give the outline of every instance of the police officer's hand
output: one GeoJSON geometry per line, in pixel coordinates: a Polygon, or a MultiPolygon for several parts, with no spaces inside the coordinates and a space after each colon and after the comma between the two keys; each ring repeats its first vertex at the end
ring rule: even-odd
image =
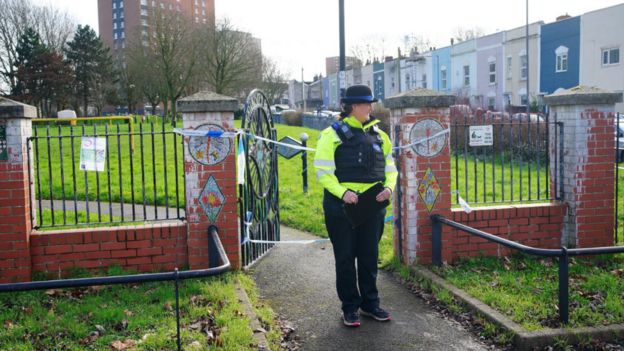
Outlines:
{"type": "Polygon", "coordinates": [[[390,189],[386,187],[385,189],[378,194],[377,193],[376,199],[378,202],[382,202],[390,198],[390,197],[392,193],[390,189]]]}
{"type": "Polygon", "coordinates": [[[345,203],[350,204],[356,204],[358,201],[358,197],[356,193],[350,190],[347,190],[344,194],[342,199],[345,203]]]}

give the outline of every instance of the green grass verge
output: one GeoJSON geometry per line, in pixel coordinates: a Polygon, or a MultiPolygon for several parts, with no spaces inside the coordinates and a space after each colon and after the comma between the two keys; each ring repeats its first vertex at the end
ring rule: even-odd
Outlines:
{"type": "MultiPolygon", "coordinates": [[[[173,282],[87,288],[4,294],[0,295],[0,343],[2,350],[114,350],[114,344],[134,345],[133,350],[176,350],[176,331],[174,286],[173,282]]],[[[221,276],[183,281],[180,286],[181,336],[183,350],[256,350],[248,320],[243,314],[234,290],[236,279],[240,279],[255,303],[259,304],[254,293],[253,281],[242,273],[228,273],[221,276]]],[[[279,329],[274,325],[272,312],[265,306],[255,310],[261,317],[273,350],[279,348],[279,329]]],[[[119,269],[111,269],[109,274],[120,274],[119,269]]]]}
{"type": "MultiPolygon", "coordinates": [[[[499,311],[528,330],[532,331],[548,327],[561,327],[558,318],[558,263],[550,259],[542,259],[521,255],[516,255],[509,258],[484,257],[462,260],[459,264],[432,269],[438,274],[454,285],[499,311]]],[[[624,254],[599,256],[593,258],[571,259],[570,270],[570,294],[569,327],[595,326],[624,323],[624,279],[624,254]]]]}

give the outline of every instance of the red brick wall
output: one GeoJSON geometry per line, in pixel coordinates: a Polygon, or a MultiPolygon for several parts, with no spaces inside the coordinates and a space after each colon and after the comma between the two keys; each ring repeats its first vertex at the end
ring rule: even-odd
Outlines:
{"type": "MultiPolygon", "coordinates": [[[[10,149],[22,146],[9,144],[9,159],[0,161],[0,283],[30,281],[31,273],[29,250],[29,239],[28,234],[31,230],[30,219],[30,206],[28,202],[29,193],[28,176],[25,158],[18,160],[12,160],[13,155],[20,153],[10,149]]],[[[22,121],[12,120],[6,127],[13,128],[22,121]]],[[[0,119],[0,123],[6,123],[0,119]]]]}
{"type": "Polygon", "coordinates": [[[114,265],[143,272],[170,271],[177,267],[182,269],[188,265],[188,260],[186,234],[186,223],[161,223],[150,225],[99,228],[79,229],[59,231],[32,232],[31,237],[31,245],[30,252],[32,259],[32,271],[37,272],[45,272],[52,278],[63,278],[71,268],[82,268],[94,271],[114,265]]]}
{"type": "MultiPolygon", "coordinates": [[[[469,215],[460,209],[453,209],[452,214],[452,220],[500,237],[514,241],[532,247],[553,249],[561,247],[560,243],[566,206],[562,204],[538,204],[534,205],[520,205],[500,207],[487,207],[474,209],[469,215]]],[[[443,255],[444,261],[453,262],[462,257],[487,256],[503,256],[515,251],[486,240],[443,225],[444,234],[442,238],[443,255]]]]}

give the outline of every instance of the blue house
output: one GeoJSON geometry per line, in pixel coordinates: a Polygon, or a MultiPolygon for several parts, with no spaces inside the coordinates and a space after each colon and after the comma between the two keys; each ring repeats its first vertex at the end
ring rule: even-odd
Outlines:
{"type": "Polygon", "coordinates": [[[384,63],[373,63],[373,94],[379,101],[383,101],[385,97],[384,90],[385,92],[385,82],[384,63]]]}
{"type": "Polygon", "coordinates": [[[451,52],[451,47],[445,47],[432,51],[432,89],[435,90],[447,93],[451,93],[452,81],[451,52]]]}
{"type": "Polygon", "coordinates": [[[580,16],[577,16],[541,26],[540,55],[540,84],[539,89],[540,93],[551,94],[560,88],[567,89],[579,85],[580,49],[580,16]]]}

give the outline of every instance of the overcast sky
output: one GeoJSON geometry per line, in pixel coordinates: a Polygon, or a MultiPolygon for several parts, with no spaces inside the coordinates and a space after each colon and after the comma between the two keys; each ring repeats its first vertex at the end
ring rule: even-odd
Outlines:
{"type": "MultiPolygon", "coordinates": [[[[384,40],[386,55],[395,55],[405,35],[414,34],[429,40],[434,47],[443,47],[450,44],[450,39],[459,27],[468,29],[479,27],[487,34],[524,25],[526,21],[526,0],[441,0],[427,1],[405,0],[345,0],[346,52],[350,56],[352,47],[359,44],[384,40]]],[[[338,0],[215,0],[217,19],[228,18],[235,27],[251,33],[262,40],[263,53],[277,61],[283,71],[289,72],[292,78],[300,79],[302,67],[306,81],[320,73],[325,74],[325,56],[339,56],[338,12],[338,0]]],[[[536,1],[529,1],[529,22],[542,21],[549,23],[554,21],[557,16],[568,13],[573,16],[622,3],[616,0],[548,0],[536,1]]],[[[49,4],[66,9],[82,24],[89,24],[97,30],[97,0],[33,0],[38,4],[49,4]]]]}

